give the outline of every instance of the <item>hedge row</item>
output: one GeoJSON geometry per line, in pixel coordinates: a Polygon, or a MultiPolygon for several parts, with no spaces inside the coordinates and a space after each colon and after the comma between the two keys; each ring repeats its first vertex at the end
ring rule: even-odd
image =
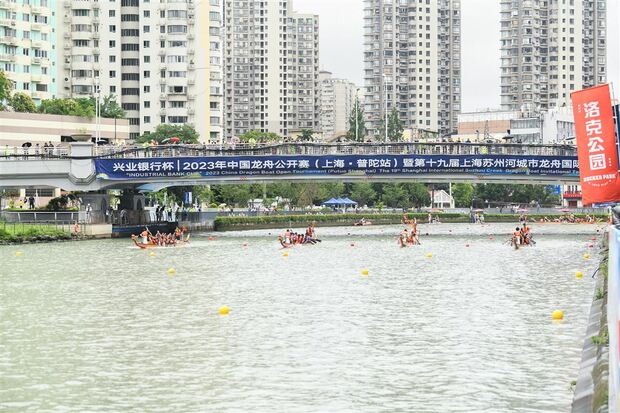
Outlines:
{"type": "Polygon", "coordinates": [[[0,243],[17,243],[41,241],[53,241],[70,239],[71,235],[67,232],[54,228],[46,228],[28,227],[23,230],[12,233],[0,228],[0,243]]]}
{"type": "MultiPolygon", "coordinates": [[[[243,216],[224,216],[215,218],[215,228],[251,225],[256,224],[261,225],[266,224],[312,222],[346,222],[350,224],[360,220],[362,218],[379,223],[400,223],[404,214],[396,213],[373,213],[365,214],[357,213],[355,214],[340,214],[318,215],[309,214],[303,215],[287,215],[243,216]]],[[[469,215],[456,213],[438,213],[433,215],[441,221],[452,222],[469,222],[469,215]]],[[[518,215],[510,214],[484,214],[485,222],[513,222],[518,220],[518,215]]],[[[406,213],[409,219],[417,218],[421,222],[426,222],[428,215],[427,213],[406,213]]],[[[554,218],[558,215],[531,214],[527,216],[530,221],[543,219],[545,217],[554,218]]],[[[607,219],[607,214],[597,214],[593,217],[605,220],[607,219]]],[[[586,214],[575,214],[575,217],[584,218],[586,214]]]]}

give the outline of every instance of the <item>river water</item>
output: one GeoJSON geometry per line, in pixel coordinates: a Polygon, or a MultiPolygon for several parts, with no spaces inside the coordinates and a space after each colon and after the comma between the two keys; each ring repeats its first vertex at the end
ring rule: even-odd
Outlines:
{"type": "Polygon", "coordinates": [[[513,224],[482,225],[421,225],[422,245],[400,249],[394,239],[401,226],[319,228],[320,245],[292,248],[285,257],[268,230],[216,234],[214,241],[195,233],[189,247],[157,249],[154,255],[130,247],[127,239],[0,247],[0,410],[10,412],[174,412],[566,412],[571,402],[570,381],[576,378],[594,283],[590,276],[597,266],[598,253],[588,246],[596,228],[592,225],[533,225],[537,246],[516,251],[503,243],[513,224]],[[564,309],[564,321],[552,323],[550,315],[554,309],[564,309]],[[216,310],[224,304],[231,308],[229,316],[219,316],[216,310]],[[575,271],[583,271],[584,279],[576,280],[575,271]],[[177,269],[173,276],[167,274],[168,267],[177,269]]]}

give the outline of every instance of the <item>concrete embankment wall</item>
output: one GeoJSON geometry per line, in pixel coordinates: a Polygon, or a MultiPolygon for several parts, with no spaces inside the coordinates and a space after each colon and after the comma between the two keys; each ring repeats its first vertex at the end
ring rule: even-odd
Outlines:
{"type": "Polygon", "coordinates": [[[607,316],[607,286],[608,250],[607,233],[602,239],[601,262],[597,276],[597,281],[584,341],[580,366],[576,383],[571,413],[600,413],[607,412],[608,398],[609,354],[607,316]]]}

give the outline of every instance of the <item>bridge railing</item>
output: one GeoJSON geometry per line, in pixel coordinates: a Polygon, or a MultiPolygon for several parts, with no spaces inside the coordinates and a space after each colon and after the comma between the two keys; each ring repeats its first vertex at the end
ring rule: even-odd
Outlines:
{"type": "Polygon", "coordinates": [[[4,148],[0,148],[0,161],[29,160],[54,159],[64,159],[70,156],[70,146],[42,147],[11,147],[5,146],[4,148]]]}
{"type": "Polygon", "coordinates": [[[279,144],[214,146],[210,145],[168,145],[144,147],[132,147],[124,148],[100,146],[95,149],[95,156],[102,158],[188,157],[207,156],[304,155],[370,155],[401,154],[441,155],[523,155],[554,156],[575,156],[577,151],[574,147],[563,145],[486,144],[458,143],[401,143],[379,144],[374,143],[344,144],[296,143],[292,144],[279,144]]]}
{"type": "Polygon", "coordinates": [[[0,161],[85,158],[124,158],[181,157],[219,156],[296,155],[378,155],[395,154],[446,155],[505,155],[576,156],[576,147],[564,145],[491,144],[469,143],[433,143],[405,142],[403,143],[339,143],[335,144],[315,143],[240,144],[232,145],[161,145],[144,147],[139,145],[127,146],[106,145],[93,147],[92,156],[72,156],[71,146],[59,146],[51,148],[40,148],[6,147],[0,150],[0,161]]]}

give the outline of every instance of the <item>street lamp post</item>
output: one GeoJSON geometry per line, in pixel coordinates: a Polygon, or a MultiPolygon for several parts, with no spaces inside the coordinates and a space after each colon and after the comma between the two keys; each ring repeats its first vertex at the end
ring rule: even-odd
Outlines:
{"type": "Polygon", "coordinates": [[[95,77],[95,93],[96,99],[95,103],[96,119],[96,123],[95,144],[97,145],[99,144],[100,136],[100,80],[98,76],[96,79],[95,77]]]}
{"type": "Polygon", "coordinates": [[[385,125],[385,143],[387,143],[388,139],[388,98],[387,79],[387,75],[384,74],[383,77],[384,81],[385,97],[385,106],[384,111],[385,109],[385,117],[384,121],[385,125]]]}
{"type": "Polygon", "coordinates": [[[356,91],[355,108],[355,141],[359,143],[358,132],[358,125],[359,107],[359,102],[358,98],[359,94],[359,89],[358,87],[356,91]]]}

